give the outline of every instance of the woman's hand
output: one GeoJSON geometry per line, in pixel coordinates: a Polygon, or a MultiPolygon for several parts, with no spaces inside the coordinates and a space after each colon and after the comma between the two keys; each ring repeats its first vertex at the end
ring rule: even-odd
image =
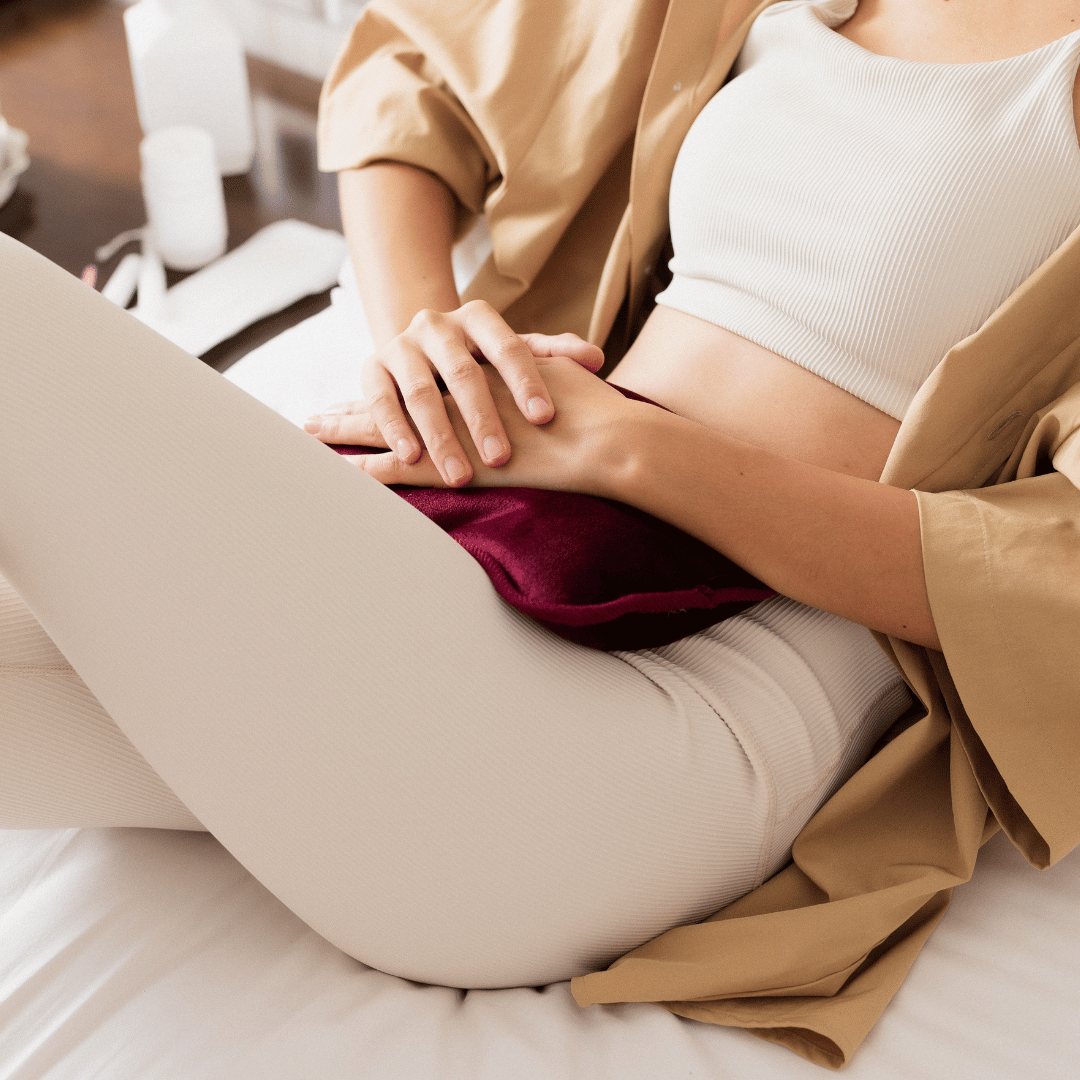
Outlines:
{"type": "MultiPolygon", "coordinates": [[[[653,407],[626,399],[622,394],[568,357],[536,357],[537,371],[550,391],[557,408],[553,419],[543,425],[535,425],[521,415],[516,397],[491,365],[484,365],[478,369],[514,449],[513,458],[495,466],[484,461],[458,404],[447,393],[443,400],[449,422],[476,486],[521,486],[609,495],[621,456],[619,446],[628,446],[628,433],[635,421],[634,411],[653,407]]],[[[461,485],[448,483],[426,450],[414,462],[405,462],[396,454],[357,455],[350,459],[381,483],[433,487],[461,485]]],[[[359,409],[335,418],[347,422],[344,427],[360,437],[350,441],[365,445],[378,445],[378,431],[370,415],[359,409]]],[[[327,442],[342,441],[332,433],[319,432],[319,438],[327,442]]]]}
{"type": "Polygon", "coordinates": [[[506,421],[511,413],[533,424],[547,424],[554,415],[554,404],[537,362],[557,356],[568,358],[593,373],[603,365],[603,351],[571,333],[557,336],[517,335],[488,303],[475,300],[452,312],[420,311],[407,330],[376,351],[364,364],[360,383],[365,400],[341,406],[308,420],[304,428],[324,441],[388,447],[401,464],[417,463],[423,458],[435,464],[441,481],[450,486],[460,486],[472,479],[474,463],[496,468],[509,460],[515,441],[507,435],[506,421]],[[503,406],[497,407],[480,361],[487,361],[501,377],[503,406]],[[445,397],[435,380],[440,376],[448,391],[445,397]],[[451,422],[451,411],[456,413],[458,424],[451,422]]]}

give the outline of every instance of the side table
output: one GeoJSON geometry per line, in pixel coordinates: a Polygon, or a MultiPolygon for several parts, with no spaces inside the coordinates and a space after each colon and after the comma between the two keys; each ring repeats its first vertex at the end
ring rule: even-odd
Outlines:
{"type": "MultiPolygon", "coordinates": [[[[94,250],[120,232],[141,226],[145,220],[139,180],[139,129],[124,34],[121,5],[105,0],[8,0],[0,5],[0,109],[11,124],[28,132],[31,163],[10,200],[0,210],[0,231],[10,234],[78,276],[94,260],[94,250]]],[[[327,228],[341,229],[335,177],[316,171],[314,132],[319,83],[252,58],[248,60],[256,127],[256,161],[248,175],[225,178],[230,250],[271,221],[294,217],[327,228]]],[[[203,360],[222,371],[256,346],[329,305],[329,292],[306,298],[252,326],[205,354],[203,360]]],[[[101,286],[129,246],[98,267],[98,282],[101,286]]],[[[170,285],[185,276],[169,271],[170,285]]]]}

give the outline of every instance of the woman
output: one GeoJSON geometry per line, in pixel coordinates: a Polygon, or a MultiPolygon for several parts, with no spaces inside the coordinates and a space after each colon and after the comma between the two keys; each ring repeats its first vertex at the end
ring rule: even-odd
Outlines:
{"type": "MultiPolygon", "coordinates": [[[[805,312],[760,332],[762,312],[738,315],[775,349],[723,325],[694,281],[764,296],[766,310],[782,311],[776,280],[726,281],[692,211],[701,206],[722,219],[714,237],[765,219],[744,185],[740,220],[694,158],[710,141],[689,135],[672,185],[675,280],[611,379],[675,410],[630,402],[592,375],[600,354],[579,339],[517,336],[487,305],[458,306],[447,259],[466,167],[442,181],[401,164],[365,167],[343,177],[343,205],[370,321],[386,345],[364,369],[365,406],[310,425],[323,440],[384,443],[395,451],[363,463],[382,482],[539,485],[617,497],[700,536],[789,597],[653,654],[598,654],[564,643],[498,605],[471,560],[394,497],[202,372],[179,363],[148,370],[136,350],[168,350],[65,285],[82,325],[105,336],[87,363],[26,289],[17,288],[16,345],[46,360],[8,374],[3,410],[4,573],[175,799],[83,692],[77,708],[25,693],[16,720],[28,765],[42,758],[41,735],[24,717],[90,732],[99,774],[64,806],[53,759],[32,784],[10,777],[8,803],[31,825],[98,808],[97,822],[207,827],[313,927],[364,961],[408,977],[468,986],[541,982],[587,971],[672,926],[696,920],[758,885],[784,864],[793,836],[907,706],[906,692],[864,626],[935,650],[940,642],[920,549],[920,498],[908,489],[878,483],[909,402],[937,359],[931,334],[917,362],[903,353],[922,328],[897,301],[865,316],[872,333],[818,351],[819,374],[788,345],[805,312]],[[72,464],[23,420],[49,411],[80,450],[72,464]],[[903,370],[872,371],[873,343],[884,341],[903,370]],[[56,503],[39,507],[43,475],[56,503]],[[854,384],[841,359],[858,360],[854,384]]],[[[1061,131],[1080,48],[1069,4],[976,24],[970,11],[920,6],[922,25],[886,2],[783,6],[757,20],[734,78],[702,121],[738,125],[747,105],[724,109],[764,74],[764,94],[796,56],[817,57],[824,78],[885,71],[877,109],[899,108],[906,95],[886,92],[900,61],[921,78],[934,64],[1003,64],[1010,77],[989,134],[1030,136],[1009,104],[1053,89],[1058,98],[1031,141],[1033,155],[1070,137],[1074,159],[1053,162],[1074,202],[1047,197],[1045,217],[997,251],[1008,269],[981,275],[979,311],[936,310],[933,321],[950,342],[971,332],[1052,253],[1080,219],[1075,129],[1061,131]]],[[[634,251],[635,174],[625,230],[585,195],[516,245],[541,280],[553,250],[584,221],[613,239],[590,320],[602,341],[615,318],[620,243],[634,251]]],[[[847,325],[825,303],[839,284],[809,258],[798,286],[817,287],[818,345],[847,325]]],[[[936,885],[914,909],[923,918],[857,929],[878,944],[904,922],[903,948],[934,923],[936,885]]],[[[754,12],[721,16],[713,75],[722,79],[754,12]]],[[[888,275],[887,238],[864,202],[871,233],[866,267],[838,282],[852,289],[866,268],[888,275]]],[[[501,162],[486,130],[454,153],[482,177],[501,162]]],[[[664,43],[643,16],[627,35],[663,75],[664,43]]],[[[927,274],[913,225],[908,261],[890,279],[899,296],[927,274]]],[[[983,100],[998,68],[946,72],[968,82],[960,102],[983,100]]],[[[515,178],[503,175],[492,231],[511,230],[515,178]]],[[[613,149],[590,173],[599,186],[627,165],[617,124],[613,149]]],[[[38,664],[50,648],[21,614],[22,650],[38,664]]],[[[528,311],[529,293],[503,285],[506,316],[528,311]]],[[[645,258],[631,259],[629,315],[634,317],[645,258]]],[[[471,117],[445,95],[435,105],[466,131],[471,117]]],[[[801,251],[843,250],[820,231],[801,251]]],[[[949,162],[978,189],[970,154],[949,162]]],[[[859,945],[838,984],[839,991],[870,950],[859,945]]],[[[649,999],[720,996],[677,988],[649,999]]],[[[805,229],[805,216],[792,216],[780,237],[805,229]]],[[[437,85],[414,49],[411,70],[437,85]]],[[[907,671],[929,706],[933,687],[907,671]]],[[[939,108],[947,78],[925,100],[939,108]]],[[[73,776],[94,771],[67,756],[73,776]]]]}

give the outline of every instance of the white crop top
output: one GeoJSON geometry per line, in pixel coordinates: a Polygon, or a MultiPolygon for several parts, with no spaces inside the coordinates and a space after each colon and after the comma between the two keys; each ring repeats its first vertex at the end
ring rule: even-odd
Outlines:
{"type": "Polygon", "coordinates": [[[675,166],[670,193],[673,280],[657,302],[722,326],[812,371],[899,420],[914,396],[948,348],[977,329],[998,305],[1056,249],[1080,221],[1080,151],[1073,117],[1072,88],[1080,55],[1080,30],[1029,54],[987,63],[946,65],[905,61],[868,52],[830,29],[853,15],[857,0],[786,0],[763,11],[751,28],[732,78],[705,106],[686,136],[675,166]]]}

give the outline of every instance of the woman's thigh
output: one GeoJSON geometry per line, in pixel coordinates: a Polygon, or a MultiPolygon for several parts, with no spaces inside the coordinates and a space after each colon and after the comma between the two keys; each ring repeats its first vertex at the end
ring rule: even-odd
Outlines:
{"type": "Polygon", "coordinates": [[[201,826],[125,737],[4,578],[0,577],[0,828],[60,828],[74,826],[128,826],[200,830],[201,826]]]}
{"type": "Polygon", "coordinates": [[[723,723],[701,702],[689,708],[625,661],[559,640],[501,603],[478,565],[438,529],[392,493],[40,257],[0,236],[3,360],[0,385],[0,568],[117,727],[194,816],[303,919],[350,954],[400,975],[465,986],[541,982],[589,968],[670,925],[705,913],[730,897],[754,824],[758,782],[723,723]],[[715,762],[726,755],[733,766],[719,779],[715,762]]]}
{"type": "MultiPolygon", "coordinates": [[[[371,965],[414,979],[460,985],[536,985],[591,970],[677,923],[702,917],[750,888],[760,877],[760,855],[774,804],[767,763],[752,760],[728,725],[680,677],[657,671],[648,679],[625,662],[564,643],[520,619],[527,632],[565,652],[558,673],[580,687],[571,701],[475,708],[483,689],[450,677],[418,718],[390,710],[394,739],[361,699],[349,719],[359,735],[349,789],[328,798],[319,789],[335,776],[330,759],[351,752],[332,734],[320,729],[323,758],[301,746],[294,764],[314,781],[271,796],[317,804],[330,820],[298,838],[321,863],[300,877],[295,851],[284,851],[275,882],[289,881],[291,905],[307,919],[330,919],[332,940],[371,965]],[[654,698],[651,709],[610,709],[629,685],[634,697],[654,698]],[[341,820],[352,819],[353,842],[340,847],[341,820]]],[[[89,826],[202,827],[127,739],[6,581],[0,580],[0,828],[89,826]]],[[[216,782],[228,789],[242,758],[215,770],[216,782]]],[[[229,807],[230,828],[243,830],[250,806],[229,807]]],[[[278,733],[298,718],[267,715],[265,729],[278,733]]],[[[145,707],[152,722],[161,704],[148,699],[145,707]]]]}
{"type": "Polygon", "coordinates": [[[99,735],[114,725],[185,808],[291,909],[340,948],[375,967],[414,979],[463,986],[537,985],[595,968],[670,926],[702,917],[756,884],[770,866],[778,798],[769,760],[751,751],[743,729],[724,716],[724,703],[663,658],[618,657],[566,643],[502,604],[478,564],[427,519],[339,457],[21,245],[0,236],[0,341],[0,569],[92,693],[99,735]]]}

